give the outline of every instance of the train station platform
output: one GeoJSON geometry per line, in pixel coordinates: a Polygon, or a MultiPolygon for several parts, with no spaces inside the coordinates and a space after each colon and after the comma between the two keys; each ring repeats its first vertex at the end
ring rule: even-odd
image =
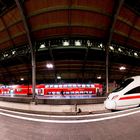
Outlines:
{"type": "Polygon", "coordinates": [[[107,112],[109,111],[105,109],[103,103],[105,99],[105,97],[101,97],[85,99],[46,99],[42,97],[35,102],[32,102],[31,97],[11,97],[5,96],[7,97],[0,96],[0,108],[5,109],[24,112],[41,114],[58,115],[67,115],[86,114],[94,114],[107,112]]]}

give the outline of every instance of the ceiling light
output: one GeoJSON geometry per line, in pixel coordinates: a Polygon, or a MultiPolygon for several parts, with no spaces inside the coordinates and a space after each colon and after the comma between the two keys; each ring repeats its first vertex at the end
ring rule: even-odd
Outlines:
{"type": "Polygon", "coordinates": [[[40,47],[40,49],[42,49],[46,47],[45,44],[41,44],[40,47]]]}
{"type": "Polygon", "coordinates": [[[53,69],[54,65],[52,63],[48,63],[47,65],[46,63],[46,67],[49,69],[53,69]]]}
{"type": "Polygon", "coordinates": [[[139,55],[135,52],[134,55],[137,56],[139,55]]]}
{"type": "Polygon", "coordinates": [[[76,41],[75,42],[75,46],[81,46],[81,42],[78,40],[76,41]]]}
{"type": "Polygon", "coordinates": [[[61,79],[61,76],[57,76],[57,79],[61,79]]]}
{"type": "Polygon", "coordinates": [[[102,48],[103,46],[102,42],[99,46],[100,47],[102,48]]]}
{"type": "Polygon", "coordinates": [[[14,55],[16,51],[12,51],[13,56],[14,55]]]}
{"type": "Polygon", "coordinates": [[[24,78],[20,78],[21,81],[24,81],[24,78]]]}
{"type": "Polygon", "coordinates": [[[120,48],[117,49],[119,50],[117,51],[122,52],[122,49],[120,48]]]}
{"type": "Polygon", "coordinates": [[[63,42],[63,46],[69,46],[69,41],[64,40],[66,41],[63,42]]]}
{"type": "Polygon", "coordinates": [[[114,50],[113,46],[109,46],[110,49],[113,50],[114,50]]]}
{"type": "Polygon", "coordinates": [[[91,43],[88,39],[87,44],[88,46],[92,46],[92,41],[91,43]]]}
{"type": "Polygon", "coordinates": [[[122,66],[118,69],[123,70],[127,69],[125,68],[127,67],[122,66]]]}
{"type": "Polygon", "coordinates": [[[9,54],[4,54],[4,57],[7,57],[8,55],[9,54]]]}
{"type": "Polygon", "coordinates": [[[101,79],[102,77],[101,76],[97,76],[97,79],[101,79]]]}

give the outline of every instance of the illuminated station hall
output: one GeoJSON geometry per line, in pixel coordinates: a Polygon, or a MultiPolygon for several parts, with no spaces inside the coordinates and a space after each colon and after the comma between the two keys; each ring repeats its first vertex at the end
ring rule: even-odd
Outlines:
{"type": "Polygon", "coordinates": [[[140,72],[140,0],[46,0],[0,0],[0,129],[1,131],[0,140],[140,140],[140,72]]]}

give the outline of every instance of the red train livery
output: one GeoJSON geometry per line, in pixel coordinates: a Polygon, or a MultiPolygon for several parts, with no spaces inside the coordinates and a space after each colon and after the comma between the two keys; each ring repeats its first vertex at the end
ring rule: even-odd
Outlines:
{"type": "MultiPolygon", "coordinates": [[[[75,83],[77,84],[44,84],[36,85],[36,89],[35,90],[37,95],[60,95],[63,91],[63,94],[67,95],[71,95],[72,93],[72,95],[83,94],[97,94],[97,92],[103,93],[102,92],[102,84],[79,84],[75,83]]],[[[7,85],[9,86],[4,85],[0,85],[0,94],[5,95],[11,94],[12,95],[28,95],[32,94],[32,86],[30,85],[7,85]]]]}

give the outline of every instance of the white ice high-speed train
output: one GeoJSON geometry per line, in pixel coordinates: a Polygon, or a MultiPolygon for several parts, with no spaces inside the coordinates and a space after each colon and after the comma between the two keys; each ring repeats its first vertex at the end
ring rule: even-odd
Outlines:
{"type": "Polygon", "coordinates": [[[119,88],[118,88],[111,93],[109,95],[105,101],[104,104],[106,109],[113,110],[118,110],[125,109],[138,106],[140,105],[140,76],[135,76],[133,77],[127,78],[127,79],[123,81],[119,88]]]}

